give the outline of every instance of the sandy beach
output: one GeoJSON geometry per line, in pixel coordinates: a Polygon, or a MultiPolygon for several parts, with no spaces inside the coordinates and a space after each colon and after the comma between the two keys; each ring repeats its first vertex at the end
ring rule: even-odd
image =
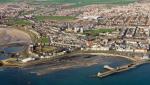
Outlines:
{"type": "Polygon", "coordinates": [[[105,56],[101,55],[103,56],[97,55],[88,55],[82,54],[84,55],[78,55],[66,56],[62,58],[57,59],[50,61],[49,62],[45,64],[37,65],[29,67],[23,68],[25,69],[32,70],[31,73],[34,73],[40,76],[43,75],[45,75],[49,73],[62,70],[67,69],[74,68],[83,67],[87,67],[99,64],[100,66],[100,64],[104,64],[105,61],[106,64],[110,64],[109,60],[110,62],[112,58],[118,59],[122,59],[122,58],[114,56],[105,56]],[[106,60],[107,58],[107,62],[106,60]]]}

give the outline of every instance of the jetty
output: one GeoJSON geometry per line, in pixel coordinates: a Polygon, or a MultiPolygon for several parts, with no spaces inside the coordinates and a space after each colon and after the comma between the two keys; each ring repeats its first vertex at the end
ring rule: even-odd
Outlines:
{"type": "Polygon", "coordinates": [[[97,77],[102,78],[112,75],[118,73],[126,71],[131,69],[136,68],[136,67],[146,63],[148,62],[146,61],[142,60],[144,61],[137,61],[130,64],[125,65],[114,68],[107,65],[104,66],[105,71],[101,72],[99,72],[97,73],[97,77]]]}

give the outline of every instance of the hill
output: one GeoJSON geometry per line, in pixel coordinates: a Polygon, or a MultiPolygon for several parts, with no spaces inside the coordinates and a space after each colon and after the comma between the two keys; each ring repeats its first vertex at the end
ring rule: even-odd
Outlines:
{"type": "Polygon", "coordinates": [[[138,0],[139,3],[150,3],[150,0],[138,0]]]}
{"type": "Polygon", "coordinates": [[[97,4],[125,4],[132,3],[138,0],[31,0],[34,2],[43,2],[47,3],[60,4],[72,4],[78,6],[86,5],[97,4]]]}
{"type": "Polygon", "coordinates": [[[4,3],[15,2],[19,0],[0,0],[0,3],[4,3]]]}
{"type": "MultiPolygon", "coordinates": [[[[37,2],[51,4],[69,4],[77,6],[81,6],[95,4],[125,4],[132,3],[138,0],[0,0],[0,3],[4,3],[15,2],[19,1],[22,2],[23,1],[31,3],[33,2],[37,2]]],[[[140,0],[142,1],[144,0],[140,0]]]]}

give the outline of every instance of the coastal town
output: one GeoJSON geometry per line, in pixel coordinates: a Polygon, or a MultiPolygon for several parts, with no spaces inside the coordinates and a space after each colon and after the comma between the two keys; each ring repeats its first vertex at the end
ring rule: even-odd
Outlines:
{"type": "MultiPolygon", "coordinates": [[[[108,55],[110,54],[113,56],[122,56],[130,60],[134,63],[133,65],[129,64],[131,67],[143,64],[149,62],[150,58],[150,3],[138,3],[138,2],[127,4],[129,5],[117,6],[113,5],[110,7],[106,5],[102,4],[101,5],[97,4],[90,5],[79,7],[72,7],[71,4],[55,4],[42,5],[37,3],[33,4],[30,4],[26,2],[17,2],[19,3],[14,3],[0,4],[0,29],[5,30],[0,32],[0,36],[3,35],[8,35],[7,30],[15,29],[19,31],[22,31],[26,33],[30,36],[31,40],[16,39],[16,41],[11,42],[9,37],[5,37],[4,39],[0,39],[0,45],[4,46],[7,45],[17,45],[22,46],[26,49],[20,52],[12,53],[5,59],[1,60],[1,65],[8,67],[24,67],[41,64],[42,63],[46,63],[74,54],[91,54],[95,53],[108,55]],[[9,41],[2,42],[7,39],[9,41]]],[[[114,68],[112,68],[108,66],[104,66],[108,69],[114,72],[114,68]]],[[[21,34],[15,34],[13,40],[19,36],[21,37],[21,34]]],[[[5,53],[5,50],[0,50],[0,53],[5,53]]],[[[102,74],[98,73],[99,77],[102,74]]],[[[125,69],[129,67],[126,65],[125,69]]]]}

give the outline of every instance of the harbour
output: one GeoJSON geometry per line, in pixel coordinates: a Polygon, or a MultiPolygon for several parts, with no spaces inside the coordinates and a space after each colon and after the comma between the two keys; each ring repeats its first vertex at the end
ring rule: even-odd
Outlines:
{"type": "MultiPolygon", "coordinates": [[[[105,78],[101,79],[92,77],[90,76],[92,75],[98,72],[98,71],[103,69],[103,65],[97,65],[89,67],[79,68],[70,69],[64,70],[57,72],[50,73],[40,77],[33,74],[28,73],[28,71],[19,69],[4,69],[4,71],[0,71],[0,76],[4,78],[2,78],[0,79],[1,83],[5,85],[69,85],[67,84],[78,85],[76,84],[85,85],[92,85],[94,82],[94,85],[98,85],[96,84],[103,85],[111,85],[109,84],[118,85],[127,85],[125,84],[132,85],[146,85],[150,83],[149,80],[149,75],[146,74],[148,74],[150,70],[149,67],[150,67],[149,64],[146,64],[141,66],[138,68],[134,68],[136,69],[128,71],[115,75],[109,76],[105,78]],[[15,74],[16,72],[19,74],[13,75],[9,75],[11,74],[15,74]],[[20,78],[21,76],[25,76],[21,78],[20,78]],[[136,75],[136,79],[135,77],[136,75]],[[20,82],[21,81],[23,82],[20,82]],[[58,82],[59,81],[61,82],[58,82]],[[29,83],[30,81],[30,84],[29,83]]],[[[110,62],[112,63],[108,65],[114,66],[117,64],[121,64],[121,61],[119,59],[116,64],[116,61],[110,62]]],[[[106,62],[102,63],[105,64],[106,64],[106,62]]]]}
{"type": "MultiPolygon", "coordinates": [[[[105,78],[102,79],[90,77],[101,70],[102,70],[104,65],[108,65],[114,67],[112,68],[116,68],[120,66],[126,66],[131,64],[131,62],[129,62],[129,60],[133,62],[135,60],[124,56],[120,57],[116,55],[107,54],[101,53],[95,53],[97,54],[91,53],[93,54],[88,54],[88,56],[84,56],[83,58],[88,59],[91,61],[92,59],[90,58],[95,58],[97,61],[97,59],[98,58],[90,55],[99,55],[99,60],[98,60],[100,63],[98,64],[86,67],[68,68],[68,69],[50,72],[49,70],[45,70],[45,68],[52,68],[48,65],[49,66],[44,66],[38,67],[41,65],[36,66],[29,68],[5,68],[0,71],[0,76],[4,77],[5,80],[12,82],[11,84],[6,82],[2,79],[0,79],[0,81],[2,80],[3,82],[1,83],[8,85],[50,85],[48,84],[56,85],[60,85],[59,81],[64,83],[61,83],[62,85],[66,85],[70,84],[77,85],[75,84],[85,85],[85,84],[89,85],[96,82],[96,84],[101,84],[108,85],[111,83],[113,83],[115,85],[119,84],[117,83],[118,77],[122,78],[126,78],[125,80],[126,81],[130,81],[128,84],[131,85],[131,81],[129,79],[125,77],[132,77],[134,74],[139,73],[136,71],[141,71],[141,69],[144,70],[144,69],[140,67],[135,69],[131,71],[130,70],[129,68],[125,70],[120,70],[122,73],[114,75],[113,74],[106,76],[105,75],[106,79],[105,78]],[[38,76],[40,75],[35,75],[40,72],[44,73],[44,75],[38,76]],[[16,75],[9,75],[17,72],[18,74],[16,75]],[[21,76],[24,76],[23,79],[20,79],[21,76]],[[110,81],[113,79],[114,82],[110,81]],[[19,81],[23,81],[24,82],[19,82],[19,81]],[[5,75],[5,76],[2,75],[6,74],[5,75]],[[106,81],[104,80],[107,80],[107,83],[106,81]],[[110,83],[108,83],[109,80],[110,83]],[[46,84],[44,83],[45,81],[46,83],[46,84]],[[72,81],[74,80],[75,82],[72,81]],[[45,73],[46,71],[46,75],[45,73]],[[132,76],[130,76],[131,74],[132,76]],[[64,82],[62,81],[66,81],[64,82]],[[100,61],[101,60],[103,61],[100,61]],[[125,71],[127,72],[124,72],[125,71]],[[6,78],[7,77],[9,78],[6,78]],[[84,82],[85,81],[87,82],[84,82]]],[[[137,63],[138,65],[136,66],[142,65],[144,66],[146,68],[150,66],[148,65],[143,65],[145,63],[146,62],[140,62],[142,63],[137,63]]],[[[76,55],[79,57],[79,61],[83,55],[82,56],[76,55]]],[[[142,84],[142,85],[146,85],[143,81],[142,84]]],[[[122,81],[125,79],[119,79],[122,81]]],[[[121,84],[123,85],[123,83],[118,83],[121,84]]],[[[134,84],[137,82],[133,82],[134,84]]],[[[70,61],[70,58],[66,58],[69,59],[70,61]]],[[[76,60],[76,57],[75,59],[72,60],[76,60]]],[[[84,61],[82,60],[81,60],[82,62],[84,61]]],[[[61,63],[62,65],[64,64],[62,63],[61,63]]],[[[147,73],[144,71],[143,71],[143,72],[147,73]]],[[[139,77],[138,77],[139,79],[141,78],[139,77]]],[[[138,85],[140,84],[135,84],[138,85]]],[[[141,74],[140,76],[142,76],[141,74]]]]}
{"type": "Polygon", "coordinates": [[[150,85],[149,71],[150,73],[150,0],[0,0],[0,85],[150,85]]]}
{"type": "Polygon", "coordinates": [[[118,73],[130,70],[136,68],[141,65],[146,64],[144,63],[148,63],[148,61],[137,61],[139,62],[134,62],[130,64],[125,65],[114,68],[113,68],[109,66],[105,65],[104,68],[107,69],[107,70],[103,72],[99,72],[97,73],[97,77],[102,78],[112,75],[118,73]]]}

